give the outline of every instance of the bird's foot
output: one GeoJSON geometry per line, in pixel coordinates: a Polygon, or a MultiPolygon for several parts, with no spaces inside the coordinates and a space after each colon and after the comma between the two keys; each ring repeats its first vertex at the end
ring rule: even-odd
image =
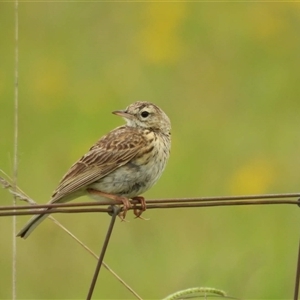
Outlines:
{"type": "Polygon", "coordinates": [[[107,193],[89,188],[87,191],[88,193],[97,195],[103,197],[119,202],[123,204],[123,209],[119,214],[118,216],[120,217],[122,221],[125,221],[126,214],[127,212],[132,206],[128,198],[112,194],[107,193]]]}
{"type": "Polygon", "coordinates": [[[146,210],[146,203],[145,198],[141,196],[136,196],[138,197],[133,197],[132,200],[136,200],[139,201],[141,208],[136,208],[136,204],[135,203],[133,209],[134,215],[137,217],[135,218],[139,218],[143,220],[148,220],[150,219],[146,219],[142,217],[141,218],[142,213],[146,210]]]}

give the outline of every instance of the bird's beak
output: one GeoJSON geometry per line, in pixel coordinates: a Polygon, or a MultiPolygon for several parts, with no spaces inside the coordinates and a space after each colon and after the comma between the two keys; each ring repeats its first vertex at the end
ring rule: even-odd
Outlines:
{"type": "Polygon", "coordinates": [[[133,117],[132,115],[128,113],[123,110],[116,110],[118,111],[113,111],[112,113],[118,116],[120,116],[127,119],[131,119],[133,117]]]}

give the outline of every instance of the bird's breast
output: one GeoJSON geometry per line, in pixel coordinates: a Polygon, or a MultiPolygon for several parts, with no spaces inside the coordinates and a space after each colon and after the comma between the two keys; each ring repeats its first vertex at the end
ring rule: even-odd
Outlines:
{"type": "Polygon", "coordinates": [[[147,136],[147,143],[143,149],[131,161],[107,175],[96,183],[92,184],[92,188],[98,189],[104,192],[121,195],[129,198],[134,197],[143,193],[153,186],[157,181],[161,175],[166,165],[170,151],[170,141],[169,141],[151,131],[147,136]]]}

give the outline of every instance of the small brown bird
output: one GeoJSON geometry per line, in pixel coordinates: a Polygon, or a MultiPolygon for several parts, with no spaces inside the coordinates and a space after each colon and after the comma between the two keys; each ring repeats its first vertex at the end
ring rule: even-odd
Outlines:
{"type": "MultiPolygon", "coordinates": [[[[130,105],[124,110],[114,111],[113,114],[123,117],[126,121],[126,125],[118,127],[110,132],[93,145],[87,153],[72,166],[62,179],[53,194],[49,204],[64,203],[84,195],[88,195],[97,200],[115,200],[123,204],[125,213],[127,209],[131,207],[128,198],[140,200],[142,211],[134,211],[137,217],[146,209],[144,197],[137,197],[146,191],[154,185],[161,175],[165,167],[170,154],[171,140],[171,125],[168,116],[157,106],[151,103],[138,101],[130,105]]],[[[23,238],[27,238],[30,234],[49,214],[34,215],[17,235],[23,238]]]]}

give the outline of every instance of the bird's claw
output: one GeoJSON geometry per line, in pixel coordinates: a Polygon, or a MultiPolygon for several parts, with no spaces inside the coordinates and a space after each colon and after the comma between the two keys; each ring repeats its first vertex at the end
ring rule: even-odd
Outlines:
{"type": "Polygon", "coordinates": [[[122,222],[125,221],[123,222],[127,222],[129,221],[125,220],[126,215],[128,210],[132,207],[132,205],[128,199],[124,197],[119,196],[117,200],[121,202],[122,202],[123,206],[123,207],[122,211],[118,215],[122,222]]]}
{"type": "Polygon", "coordinates": [[[133,211],[135,216],[137,216],[134,218],[138,218],[144,220],[150,220],[142,217],[141,218],[142,213],[146,210],[146,202],[144,198],[145,197],[138,196],[137,197],[133,197],[132,200],[136,200],[140,202],[140,204],[141,208],[137,208],[135,203],[134,206],[133,211]]]}

